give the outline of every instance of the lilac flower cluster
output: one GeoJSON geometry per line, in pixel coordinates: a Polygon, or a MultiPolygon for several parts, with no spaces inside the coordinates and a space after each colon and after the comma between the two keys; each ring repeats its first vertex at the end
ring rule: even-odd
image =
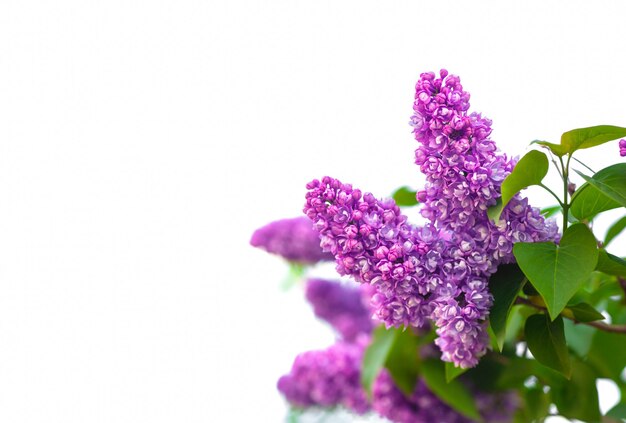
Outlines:
{"type": "Polygon", "coordinates": [[[626,139],[621,139],[619,142],[619,148],[621,158],[626,156],[626,139]]]}
{"type": "Polygon", "coordinates": [[[501,182],[514,167],[514,162],[497,152],[495,143],[488,138],[491,132],[491,122],[477,114],[466,114],[469,107],[469,94],[462,89],[459,78],[442,71],[440,79],[431,73],[423,74],[417,84],[412,124],[420,146],[416,152],[416,162],[427,178],[427,186],[417,194],[422,205],[422,215],[431,222],[421,227],[411,226],[392,200],[378,200],[371,194],[362,195],[361,191],[330,177],[308,183],[304,211],[320,234],[320,246],[335,256],[338,272],[375,287],[377,293],[372,297],[376,316],[388,326],[406,326],[421,327],[430,320],[436,323],[439,337],[436,342],[442,352],[442,359],[464,368],[474,366],[487,349],[486,320],[492,300],[487,288],[489,276],[496,271],[498,264],[513,261],[512,248],[514,242],[536,242],[556,239],[557,229],[555,222],[546,222],[540,214],[518,195],[511,200],[496,224],[489,220],[485,211],[499,198],[501,182]]]}
{"type": "MultiPolygon", "coordinates": [[[[359,414],[373,410],[381,416],[398,423],[428,423],[435,422],[458,423],[468,423],[472,421],[451,408],[432,393],[421,379],[417,382],[415,390],[410,396],[406,396],[395,384],[389,373],[385,369],[378,375],[372,387],[372,396],[370,401],[360,384],[360,362],[368,339],[362,336],[356,344],[340,342],[325,350],[307,352],[297,357],[289,374],[281,378],[278,383],[278,388],[293,405],[304,408],[313,407],[331,408],[337,406],[342,406],[359,414]]],[[[493,423],[510,422],[519,404],[517,395],[513,392],[496,393],[484,393],[476,391],[475,395],[477,407],[484,420],[493,423]]]]}
{"type": "Polygon", "coordinates": [[[305,293],[307,299],[312,305],[316,316],[326,321],[340,334],[342,339],[346,341],[355,341],[360,334],[370,334],[373,328],[372,313],[369,307],[369,300],[371,295],[369,287],[365,285],[353,287],[337,282],[320,279],[311,279],[307,281],[305,293]]]}
{"type": "Polygon", "coordinates": [[[250,241],[251,245],[265,250],[270,253],[277,254],[290,261],[305,264],[313,264],[325,260],[329,261],[334,258],[327,253],[323,252],[319,245],[319,237],[317,232],[313,229],[310,221],[304,217],[298,217],[296,218],[284,219],[272,222],[258,229],[254,232],[250,241]]]}
{"type": "Polygon", "coordinates": [[[360,367],[366,341],[362,340],[361,342],[353,343],[339,342],[325,350],[305,352],[297,356],[294,362],[290,373],[280,378],[278,382],[278,388],[289,402],[299,407],[309,407],[318,406],[326,408],[338,406],[343,406],[360,414],[367,412],[370,408],[366,394],[360,383],[360,367]]]}

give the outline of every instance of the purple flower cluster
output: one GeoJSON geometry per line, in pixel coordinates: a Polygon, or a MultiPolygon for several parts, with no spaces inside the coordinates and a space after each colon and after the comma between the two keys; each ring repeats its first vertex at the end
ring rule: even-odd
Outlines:
{"type": "MultiPolygon", "coordinates": [[[[435,394],[431,392],[422,380],[418,380],[414,392],[408,397],[395,385],[389,373],[385,369],[378,375],[372,387],[372,396],[370,401],[360,384],[360,366],[363,353],[368,341],[366,337],[362,337],[354,344],[340,342],[325,350],[305,352],[297,357],[289,374],[281,378],[278,383],[278,388],[293,405],[304,408],[313,407],[331,408],[337,406],[342,406],[359,414],[372,410],[391,421],[399,423],[428,423],[435,422],[458,423],[470,423],[471,421],[441,401],[435,394]]],[[[475,395],[477,407],[484,420],[493,423],[510,422],[518,406],[518,397],[514,392],[494,393],[486,393],[475,391],[475,395]]]]}
{"type": "Polygon", "coordinates": [[[254,232],[250,241],[251,245],[265,250],[270,253],[277,254],[290,261],[306,264],[313,264],[325,260],[329,261],[334,258],[330,255],[322,251],[319,244],[319,235],[312,227],[311,222],[305,217],[298,217],[296,218],[284,219],[272,222],[258,229],[254,232]]]}
{"type": "Polygon", "coordinates": [[[620,156],[622,157],[626,156],[626,139],[621,139],[619,142],[619,146],[620,156]]]}
{"type": "Polygon", "coordinates": [[[307,281],[305,294],[308,301],[312,304],[314,312],[317,317],[326,321],[340,334],[342,339],[346,341],[355,341],[360,334],[370,334],[373,328],[372,313],[369,307],[370,290],[367,285],[352,287],[338,282],[319,279],[311,279],[307,281]]]}
{"type": "Polygon", "coordinates": [[[338,406],[343,406],[360,414],[370,411],[367,396],[360,383],[360,368],[365,342],[361,341],[354,344],[342,342],[337,343],[326,350],[305,352],[297,356],[294,362],[290,373],[280,378],[278,382],[278,389],[286,398],[289,402],[299,407],[310,407],[317,406],[327,408],[338,406]]]}
{"type": "Polygon", "coordinates": [[[417,194],[422,205],[422,215],[431,222],[421,227],[410,225],[393,200],[381,200],[330,177],[308,183],[304,211],[320,234],[320,246],[335,256],[338,272],[375,287],[373,302],[376,316],[388,326],[405,326],[422,327],[428,320],[435,322],[439,337],[436,342],[442,352],[442,359],[464,368],[474,366],[487,349],[486,321],[492,301],[488,288],[488,279],[500,263],[513,262],[512,247],[514,242],[536,242],[556,239],[557,229],[555,222],[546,222],[540,214],[518,195],[511,200],[496,224],[489,220],[485,211],[499,198],[501,182],[514,167],[514,162],[498,152],[494,142],[490,140],[491,122],[477,114],[468,114],[469,94],[462,89],[459,78],[442,71],[440,79],[431,73],[423,74],[417,84],[412,124],[420,146],[416,152],[416,162],[427,178],[427,186],[417,194]]]}

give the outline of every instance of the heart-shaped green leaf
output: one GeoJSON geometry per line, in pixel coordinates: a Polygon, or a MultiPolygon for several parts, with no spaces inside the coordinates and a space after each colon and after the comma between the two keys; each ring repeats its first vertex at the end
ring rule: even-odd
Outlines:
{"type": "Polygon", "coordinates": [[[551,317],[555,319],[594,269],[598,260],[598,252],[595,238],[591,232],[584,224],[579,223],[571,226],[566,230],[558,246],[552,242],[532,243],[515,243],[513,252],[520,267],[526,276],[543,298],[545,302],[551,317]]]}
{"type": "Polygon", "coordinates": [[[503,209],[513,197],[521,190],[533,185],[539,185],[548,172],[549,164],[546,155],[540,151],[532,150],[525,155],[515,166],[513,170],[504,180],[501,186],[501,202],[494,206],[498,208],[497,212],[491,212],[489,217],[493,216],[493,220],[498,220],[503,209]]]}
{"type": "Polygon", "coordinates": [[[601,191],[588,183],[584,183],[574,194],[570,207],[570,214],[580,220],[590,220],[599,213],[616,208],[621,207],[619,203],[606,195],[601,191]]]}
{"type": "Polygon", "coordinates": [[[483,421],[479,414],[473,397],[465,386],[457,380],[446,381],[445,370],[443,362],[437,359],[428,359],[423,362],[421,368],[421,372],[425,382],[429,389],[433,392],[444,402],[465,416],[478,421],[483,421]]]}
{"type": "Polygon", "coordinates": [[[593,147],[604,143],[610,141],[626,136],[626,128],[608,125],[596,126],[576,129],[563,133],[561,139],[561,145],[567,152],[572,153],[577,150],[593,147]]]}
{"type": "Polygon", "coordinates": [[[571,373],[571,369],[569,355],[565,339],[563,321],[560,316],[552,322],[547,315],[541,314],[536,314],[529,317],[526,322],[525,329],[525,338],[529,349],[535,358],[541,363],[558,371],[568,378],[571,373]]]}
{"type": "MultiPolygon", "coordinates": [[[[582,173],[577,171],[577,173],[587,181],[591,185],[592,185],[608,197],[620,204],[622,206],[626,207],[626,163],[619,163],[603,169],[598,172],[591,177],[587,176],[582,173]]],[[[572,198],[572,202],[576,201],[576,198],[572,198]]]]}
{"type": "Polygon", "coordinates": [[[505,264],[499,266],[495,274],[490,277],[489,284],[489,290],[492,294],[494,299],[493,305],[490,311],[489,321],[492,329],[496,337],[499,350],[501,351],[504,343],[507,320],[509,313],[520,290],[526,281],[526,277],[517,264],[505,264]]]}

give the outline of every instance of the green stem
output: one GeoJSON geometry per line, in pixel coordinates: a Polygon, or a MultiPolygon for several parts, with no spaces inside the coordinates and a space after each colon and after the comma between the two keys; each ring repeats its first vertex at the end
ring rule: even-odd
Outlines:
{"type": "Polygon", "coordinates": [[[553,196],[557,201],[562,208],[564,207],[564,205],[559,197],[549,188],[542,183],[539,183],[539,186],[543,188],[553,196]]]}
{"type": "Polygon", "coordinates": [[[568,201],[568,195],[569,173],[569,166],[572,155],[569,153],[566,164],[563,163],[562,157],[559,157],[562,169],[563,185],[563,199],[562,203],[563,213],[563,234],[567,228],[568,224],[568,215],[570,203],[568,201]]]}

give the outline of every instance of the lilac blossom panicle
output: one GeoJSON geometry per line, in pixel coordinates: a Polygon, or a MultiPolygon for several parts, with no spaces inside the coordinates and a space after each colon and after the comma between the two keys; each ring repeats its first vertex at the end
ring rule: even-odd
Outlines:
{"type": "Polygon", "coordinates": [[[319,235],[312,227],[311,222],[305,217],[296,217],[272,222],[258,229],[254,232],[250,241],[251,245],[265,250],[270,253],[279,255],[290,261],[305,264],[314,264],[321,261],[330,260],[334,258],[327,253],[323,252],[319,245],[319,235]]]}
{"type": "Polygon", "coordinates": [[[361,334],[370,334],[373,328],[372,313],[369,307],[369,301],[370,293],[367,285],[351,286],[334,281],[319,279],[309,279],[306,284],[305,295],[313,307],[314,312],[317,317],[326,321],[340,334],[342,339],[346,341],[354,341],[361,334]]]}
{"type": "Polygon", "coordinates": [[[325,350],[305,352],[297,356],[294,362],[290,373],[280,378],[278,382],[278,389],[290,403],[298,407],[318,407],[329,408],[337,406],[342,406],[359,414],[367,412],[370,408],[366,394],[360,383],[360,368],[367,337],[363,337],[358,343],[339,342],[325,350]]]}
{"type": "Polygon", "coordinates": [[[438,79],[434,73],[424,73],[417,83],[412,124],[419,146],[415,154],[417,164],[427,180],[425,188],[418,192],[418,199],[422,204],[421,213],[429,222],[423,226],[412,226],[393,200],[381,200],[330,177],[308,183],[304,211],[319,232],[321,248],[335,255],[338,273],[352,276],[356,281],[372,285],[377,290],[372,299],[376,317],[388,326],[407,326],[420,327],[431,321],[435,322],[438,336],[436,342],[442,353],[441,359],[464,368],[475,366],[488,347],[486,321],[492,301],[488,288],[488,280],[499,264],[513,262],[512,245],[516,242],[536,242],[554,240],[557,236],[556,222],[544,220],[538,209],[530,207],[526,198],[516,195],[503,211],[500,220],[493,224],[485,213],[500,195],[500,184],[516,163],[499,152],[491,138],[491,121],[475,113],[469,113],[469,93],[464,91],[459,78],[442,70],[438,79]]]}
{"type": "Polygon", "coordinates": [[[622,157],[626,156],[626,139],[621,139],[619,142],[619,146],[620,156],[622,157]]]}

